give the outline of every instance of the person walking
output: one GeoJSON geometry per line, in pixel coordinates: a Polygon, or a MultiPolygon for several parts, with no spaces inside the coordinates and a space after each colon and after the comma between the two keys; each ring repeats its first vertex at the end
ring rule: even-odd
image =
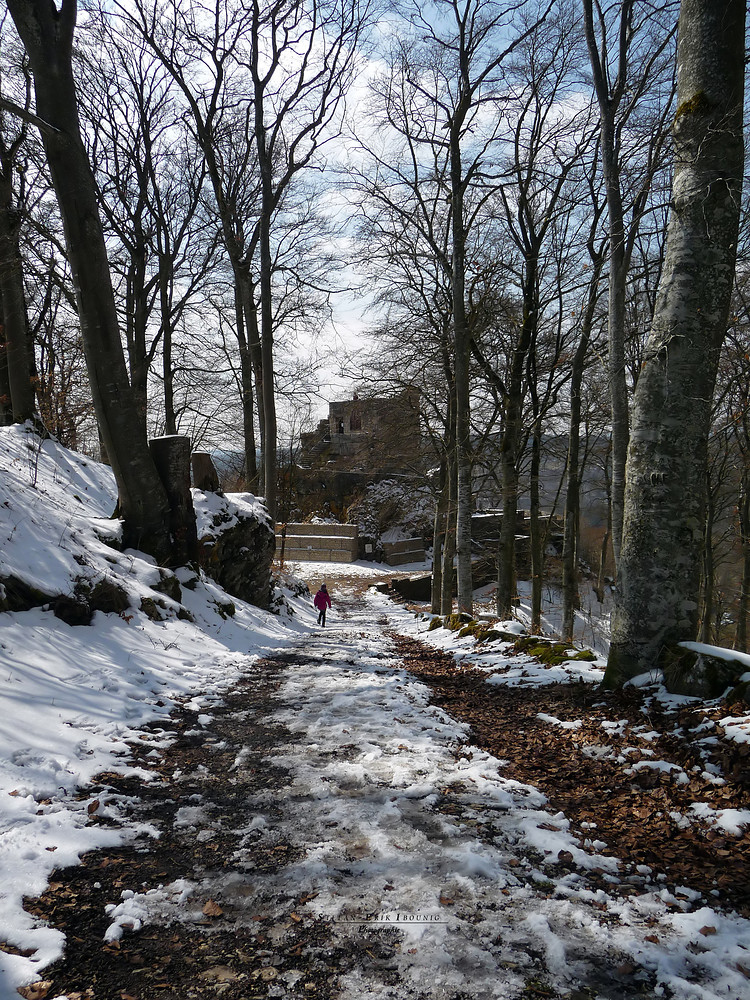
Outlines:
{"type": "Polygon", "coordinates": [[[314,605],[318,612],[318,624],[325,626],[326,615],[327,609],[331,607],[331,599],[324,582],[314,597],[314,605]]]}

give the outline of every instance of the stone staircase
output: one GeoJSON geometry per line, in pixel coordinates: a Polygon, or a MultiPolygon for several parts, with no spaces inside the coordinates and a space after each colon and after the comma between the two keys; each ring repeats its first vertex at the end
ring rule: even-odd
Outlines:
{"type": "Polygon", "coordinates": [[[290,523],[276,525],[276,558],[281,560],[282,548],[282,539],[285,533],[283,552],[284,562],[315,561],[341,563],[355,562],[358,557],[358,529],[356,525],[342,524],[320,524],[290,523]]]}
{"type": "Polygon", "coordinates": [[[391,542],[382,542],[386,563],[391,566],[395,566],[424,561],[425,557],[424,541],[420,538],[414,538],[391,542]]]}

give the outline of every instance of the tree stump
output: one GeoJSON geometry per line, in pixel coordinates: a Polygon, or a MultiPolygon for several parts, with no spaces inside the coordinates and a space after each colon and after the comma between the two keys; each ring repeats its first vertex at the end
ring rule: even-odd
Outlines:
{"type": "Polygon", "coordinates": [[[196,451],[191,455],[193,483],[194,487],[205,492],[219,492],[220,488],[218,474],[211,457],[209,453],[196,451]]]}
{"type": "Polygon", "coordinates": [[[184,565],[190,562],[197,562],[198,554],[198,545],[196,519],[190,488],[190,466],[191,444],[189,437],[176,435],[169,435],[153,439],[149,443],[151,454],[159,475],[167,493],[170,507],[170,518],[169,525],[172,538],[172,555],[169,563],[175,566],[184,565]]]}

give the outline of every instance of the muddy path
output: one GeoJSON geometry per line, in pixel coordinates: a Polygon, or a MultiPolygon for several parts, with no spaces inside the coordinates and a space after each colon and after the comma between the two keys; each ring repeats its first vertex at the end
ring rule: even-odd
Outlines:
{"type": "MultiPolygon", "coordinates": [[[[27,902],[28,911],[67,935],[65,957],[23,994],[27,999],[118,1000],[296,997],[438,1000],[539,997],[656,997],[654,975],[597,938],[566,941],[566,974],[554,976],[543,934],[565,936],[566,914],[549,879],[575,878],[593,927],[606,928],[619,920],[600,899],[603,886],[612,897],[642,892],[646,881],[634,869],[644,856],[632,833],[618,838],[616,822],[607,827],[610,852],[631,851],[633,863],[616,883],[595,866],[582,871],[563,851],[540,876],[541,859],[514,833],[512,810],[534,814],[533,789],[509,807],[491,794],[471,792],[454,769],[471,767],[469,742],[508,762],[514,780],[543,786],[555,809],[580,807],[579,821],[613,812],[599,772],[579,765],[568,744],[543,743],[531,717],[540,710],[580,712],[574,693],[565,708],[559,691],[539,692],[526,704],[488,700],[486,685],[420,644],[388,633],[385,615],[375,621],[362,596],[369,581],[342,577],[334,581],[331,626],[266,660],[250,663],[233,691],[151,727],[131,747],[131,763],[151,775],[148,781],[113,773],[101,774],[89,822],[117,825],[130,830],[125,847],[87,854],[79,867],[58,871],[44,896],[27,902]],[[454,937],[429,944],[371,915],[393,903],[413,914],[428,894],[454,937]],[[433,703],[466,722],[459,740],[422,695],[403,700],[404,683],[393,678],[402,665],[431,688],[433,703]],[[485,888],[461,894],[470,877],[455,875],[468,860],[471,866],[497,864],[485,888]],[[443,770],[438,795],[416,787],[430,765],[443,770]],[[530,913],[547,929],[540,937],[528,931],[530,913]],[[390,765],[406,758],[406,779],[390,765]],[[348,915],[342,922],[325,917],[333,911],[348,915]],[[356,674],[367,659],[370,673],[356,674]]],[[[707,894],[720,874],[713,870],[703,879],[707,894]]]]}

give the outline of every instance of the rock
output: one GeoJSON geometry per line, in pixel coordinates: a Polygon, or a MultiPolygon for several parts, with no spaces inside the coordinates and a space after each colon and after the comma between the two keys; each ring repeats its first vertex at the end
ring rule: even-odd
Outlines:
{"type": "Polygon", "coordinates": [[[158,600],[147,597],[143,597],[140,602],[140,610],[152,621],[163,621],[166,616],[161,610],[166,610],[164,605],[158,600]]]}
{"type": "Polygon", "coordinates": [[[0,577],[0,611],[25,611],[46,604],[55,599],[56,595],[45,593],[12,576],[0,577]]]}
{"type": "Polygon", "coordinates": [[[710,647],[701,648],[699,644],[678,644],[663,650],[661,659],[664,675],[665,686],[670,693],[706,698],[717,698],[729,688],[734,688],[743,674],[747,673],[747,665],[731,657],[726,658],[710,653],[710,647]]]}
{"type": "Polygon", "coordinates": [[[131,603],[128,593],[120,586],[107,578],[98,582],[87,595],[87,601],[92,611],[98,610],[107,613],[120,614],[129,608],[131,603]]]}
{"type": "Polygon", "coordinates": [[[203,570],[233,596],[263,608],[269,607],[271,599],[271,565],[275,549],[275,537],[273,525],[264,507],[250,494],[231,494],[221,497],[217,494],[196,491],[194,498],[199,524],[199,563],[203,570]]]}
{"type": "Polygon", "coordinates": [[[80,597],[72,597],[64,595],[60,595],[53,601],[51,606],[55,616],[70,626],[90,625],[93,617],[93,612],[87,601],[80,597]]]}
{"type": "Polygon", "coordinates": [[[169,597],[177,603],[181,603],[182,599],[182,592],[179,580],[174,574],[166,570],[160,568],[160,581],[152,587],[153,589],[162,593],[169,597]]]}

